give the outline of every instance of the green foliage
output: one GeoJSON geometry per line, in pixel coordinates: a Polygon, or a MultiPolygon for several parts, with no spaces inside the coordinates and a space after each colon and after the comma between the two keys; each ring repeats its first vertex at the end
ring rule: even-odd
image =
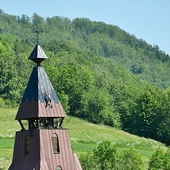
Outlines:
{"type": "Polygon", "coordinates": [[[110,170],[114,169],[117,170],[130,170],[134,169],[139,170],[143,170],[144,166],[143,160],[142,157],[134,147],[129,147],[131,148],[126,149],[119,153],[117,151],[117,147],[114,145],[109,141],[103,141],[94,149],[92,154],[89,154],[83,155],[80,157],[83,169],[88,170],[92,169],[97,170],[101,170],[105,169],[110,170]]]}
{"type": "Polygon", "coordinates": [[[0,107],[4,107],[5,105],[5,103],[3,99],[1,97],[0,100],[0,107]]]}
{"type": "Polygon", "coordinates": [[[96,162],[96,166],[100,169],[108,169],[108,170],[113,168],[115,166],[116,160],[116,148],[111,144],[112,143],[108,141],[104,141],[98,145],[96,149],[94,149],[94,158],[96,162]]]}
{"type": "Polygon", "coordinates": [[[82,166],[84,170],[95,170],[96,169],[95,166],[96,166],[93,155],[92,153],[88,153],[88,154],[81,155],[81,166],[82,166]]]}
{"type": "Polygon", "coordinates": [[[170,148],[167,149],[166,152],[162,149],[160,148],[158,148],[153,154],[150,159],[149,164],[149,170],[169,170],[170,168],[170,162],[169,164],[170,156],[170,148]]]}
{"type": "Polygon", "coordinates": [[[164,170],[169,170],[170,168],[170,160],[169,162],[170,158],[170,147],[169,147],[166,152],[164,156],[164,164],[163,162],[164,166],[163,164],[164,170]]]}
{"type": "Polygon", "coordinates": [[[158,121],[159,122],[158,125],[157,134],[160,141],[168,144],[169,146],[170,142],[170,131],[169,127],[170,119],[170,107],[169,103],[170,97],[170,90],[169,88],[167,89],[162,93],[160,101],[161,101],[161,106],[158,110],[158,112],[157,110],[159,116],[158,121]]]}
{"type": "Polygon", "coordinates": [[[120,154],[118,162],[118,169],[123,170],[133,170],[131,169],[139,170],[143,170],[144,168],[144,164],[143,159],[141,155],[139,153],[134,147],[129,147],[131,148],[126,149],[120,154]]]}
{"type": "Polygon", "coordinates": [[[94,123],[99,123],[109,125],[115,127],[120,128],[120,124],[119,119],[120,121],[119,114],[115,112],[114,107],[112,107],[111,98],[111,97],[106,90],[100,89],[91,89],[90,91],[85,93],[82,98],[82,117],[83,117],[90,121],[94,123]]]}

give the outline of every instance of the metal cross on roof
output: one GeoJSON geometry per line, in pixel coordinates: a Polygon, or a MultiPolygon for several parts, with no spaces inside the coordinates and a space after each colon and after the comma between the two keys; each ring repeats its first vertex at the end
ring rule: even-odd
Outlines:
{"type": "Polygon", "coordinates": [[[39,34],[43,32],[43,30],[35,30],[37,41],[37,46],[39,43],[39,34]]]}

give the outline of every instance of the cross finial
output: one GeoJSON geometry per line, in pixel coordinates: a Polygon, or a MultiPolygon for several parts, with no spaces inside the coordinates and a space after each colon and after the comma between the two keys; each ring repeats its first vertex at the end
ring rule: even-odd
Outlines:
{"type": "Polygon", "coordinates": [[[35,30],[37,41],[37,46],[39,43],[39,34],[43,32],[42,30],[35,30]]]}

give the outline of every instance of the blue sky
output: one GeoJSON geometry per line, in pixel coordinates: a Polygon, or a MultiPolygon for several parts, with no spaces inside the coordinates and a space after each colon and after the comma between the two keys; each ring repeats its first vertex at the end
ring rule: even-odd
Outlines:
{"type": "Polygon", "coordinates": [[[107,24],[117,25],[122,29],[131,34],[135,35],[137,38],[145,40],[149,44],[154,45],[158,45],[160,49],[166,53],[166,54],[170,54],[170,0],[0,0],[0,7],[5,13],[20,16],[24,13],[30,17],[35,13],[43,17],[63,16],[68,18],[73,19],[77,17],[81,17],[88,18],[93,21],[101,21],[107,24]]]}

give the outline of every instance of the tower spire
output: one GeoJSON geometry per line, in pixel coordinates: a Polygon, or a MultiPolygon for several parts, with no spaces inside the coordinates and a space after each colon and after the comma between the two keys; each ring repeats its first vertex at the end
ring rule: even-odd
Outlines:
{"type": "Polygon", "coordinates": [[[41,62],[47,58],[48,58],[44,52],[39,44],[39,34],[43,32],[42,30],[35,30],[36,35],[37,43],[31,54],[30,53],[29,59],[30,59],[39,65],[40,65],[41,62]]]}

